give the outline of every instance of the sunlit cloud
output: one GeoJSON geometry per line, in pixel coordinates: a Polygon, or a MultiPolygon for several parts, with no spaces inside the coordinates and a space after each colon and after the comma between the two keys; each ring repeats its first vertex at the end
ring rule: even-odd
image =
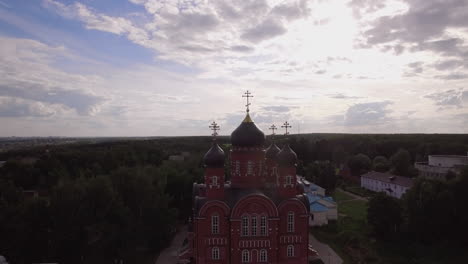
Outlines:
{"type": "Polygon", "coordinates": [[[0,118],[9,123],[9,128],[0,130],[0,135],[194,135],[209,134],[205,124],[217,119],[223,127],[222,134],[229,134],[243,118],[245,103],[241,96],[246,89],[253,91],[252,117],[265,132],[269,125],[287,120],[294,126],[301,126],[301,132],[468,132],[464,119],[468,110],[466,95],[468,40],[468,7],[466,1],[379,0],[325,1],[224,0],[186,1],[131,0],[126,3],[112,3],[104,8],[97,1],[75,1],[43,0],[27,6],[17,3],[0,4],[1,22],[5,24],[0,30],[1,43],[0,54],[0,118]],[[37,15],[20,11],[29,8],[42,11],[37,15]]]}

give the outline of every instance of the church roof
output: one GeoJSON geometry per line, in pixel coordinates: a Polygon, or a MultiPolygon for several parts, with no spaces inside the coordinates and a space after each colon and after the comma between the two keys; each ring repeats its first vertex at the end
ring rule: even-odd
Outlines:
{"type": "Polygon", "coordinates": [[[278,164],[285,167],[294,166],[297,162],[297,154],[290,148],[289,144],[286,144],[283,148],[277,155],[278,164]]]}
{"type": "Polygon", "coordinates": [[[232,132],[231,137],[231,142],[233,146],[240,147],[256,147],[263,146],[265,139],[265,135],[255,124],[247,112],[246,116],[240,125],[232,132]]]}
{"type": "MultiPolygon", "coordinates": [[[[255,194],[258,195],[263,196],[271,200],[277,207],[284,199],[279,198],[278,192],[274,189],[266,189],[244,188],[232,188],[229,184],[225,184],[225,198],[224,200],[230,209],[233,209],[237,202],[243,198],[247,196],[255,194]]],[[[204,193],[205,184],[194,184],[194,192],[193,194],[194,198],[194,212],[197,216],[199,211],[205,203],[211,201],[205,197],[197,196],[204,193]]],[[[296,198],[303,203],[305,207],[309,210],[310,208],[308,196],[300,194],[295,197],[296,198]]]]}
{"type": "Polygon", "coordinates": [[[266,150],[265,157],[268,159],[272,159],[270,160],[276,159],[276,156],[280,151],[279,147],[273,142],[266,150]]]}
{"type": "Polygon", "coordinates": [[[220,168],[224,166],[225,155],[224,152],[215,141],[214,141],[211,148],[208,151],[205,155],[203,159],[203,162],[205,166],[215,168],[220,168]]]}

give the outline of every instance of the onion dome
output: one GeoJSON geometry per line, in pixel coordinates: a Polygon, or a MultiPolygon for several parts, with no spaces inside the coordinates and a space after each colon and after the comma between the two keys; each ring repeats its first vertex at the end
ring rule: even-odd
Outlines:
{"type": "Polygon", "coordinates": [[[219,146],[216,142],[213,142],[212,146],[205,155],[203,159],[205,166],[210,167],[217,168],[224,167],[224,164],[225,156],[224,152],[219,146]]]}
{"type": "Polygon", "coordinates": [[[277,155],[280,151],[280,150],[277,145],[273,142],[266,150],[265,158],[266,157],[268,159],[275,159],[277,155]]]}
{"type": "Polygon", "coordinates": [[[263,146],[265,140],[265,136],[263,132],[258,128],[250,117],[248,113],[240,125],[232,132],[231,137],[231,142],[233,146],[240,147],[246,147],[263,146]]]}
{"type": "Polygon", "coordinates": [[[291,167],[296,165],[297,161],[297,154],[290,148],[289,144],[286,144],[276,157],[280,166],[287,167],[291,167]]]}

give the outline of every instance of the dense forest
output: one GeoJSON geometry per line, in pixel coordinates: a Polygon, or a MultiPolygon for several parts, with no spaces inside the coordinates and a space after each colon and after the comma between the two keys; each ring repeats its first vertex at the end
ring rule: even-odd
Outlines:
{"type": "MultiPolygon", "coordinates": [[[[207,137],[181,137],[146,140],[133,140],[92,144],[74,144],[37,147],[0,153],[0,160],[8,161],[0,168],[0,255],[4,255],[10,263],[53,262],[70,263],[108,263],[123,259],[125,263],[150,263],[160,250],[168,245],[179,223],[184,223],[191,212],[191,195],[193,182],[203,180],[202,156],[209,149],[211,140],[207,137]],[[189,151],[189,156],[183,161],[169,161],[168,156],[189,151]]],[[[281,145],[288,141],[300,159],[298,171],[331,191],[341,181],[335,169],[347,165],[353,174],[358,175],[368,170],[391,171],[407,177],[417,177],[417,172],[413,167],[414,162],[426,160],[429,154],[457,154],[466,155],[468,148],[468,135],[397,135],[308,134],[304,135],[292,135],[287,139],[279,137],[276,144],[281,145]]],[[[417,216],[432,217],[429,206],[425,211],[412,216],[408,225],[415,225],[414,229],[439,227],[428,223],[424,226],[419,225],[417,216]]],[[[230,146],[228,137],[220,137],[218,140],[227,153],[230,146]]],[[[466,197],[448,197],[444,190],[440,199],[466,199],[466,197]]],[[[423,185],[424,190],[430,185],[423,185]]],[[[416,210],[422,210],[416,205],[416,210]]]]}

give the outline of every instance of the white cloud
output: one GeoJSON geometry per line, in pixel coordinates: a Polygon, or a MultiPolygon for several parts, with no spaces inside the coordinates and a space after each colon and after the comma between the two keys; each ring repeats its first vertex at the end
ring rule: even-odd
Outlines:
{"type": "Polygon", "coordinates": [[[384,101],[382,102],[377,102],[361,103],[350,106],[346,112],[344,116],[344,121],[345,125],[352,126],[358,126],[379,125],[390,121],[388,114],[393,112],[387,107],[393,103],[389,101],[384,101]]]}
{"type": "MultiPolygon", "coordinates": [[[[145,9],[140,13],[112,15],[93,8],[93,1],[67,4],[54,0],[43,0],[43,6],[67,19],[80,21],[84,28],[119,35],[157,55],[154,65],[144,65],[136,61],[130,66],[116,66],[82,57],[76,47],[71,50],[69,42],[55,42],[46,37],[48,30],[17,20],[10,23],[43,41],[3,38],[0,48],[0,95],[5,109],[14,109],[7,116],[19,115],[17,119],[8,118],[8,123],[22,133],[26,118],[37,118],[36,130],[45,135],[53,129],[63,135],[172,135],[209,134],[203,123],[215,119],[223,125],[223,133],[228,134],[242,120],[244,103],[240,95],[248,88],[255,93],[252,115],[265,132],[272,122],[283,122],[287,119],[293,124],[301,124],[302,132],[370,132],[377,128],[382,132],[420,132],[430,128],[434,131],[466,131],[465,127],[453,117],[465,115],[466,107],[448,107],[439,103],[455,99],[435,99],[437,94],[449,90],[460,90],[467,78],[466,58],[462,58],[466,36],[461,33],[466,25],[452,13],[444,27],[431,28],[411,19],[425,18],[426,4],[417,10],[413,8],[415,1],[373,1],[363,0],[345,1],[207,0],[183,1],[129,0],[145,9]],[[175,62],[175,71],[163,70],[155,65],[175,62]],[[359,38],[368,48],[355,48],[355,38],[359,38]],[[86,73],[74,71],[76,64],[87,69],[86,73]],[[412,34],[411,24],[421,29],[420,34],[412,34]],[[340,122],[330,122],[330,116],[334,117],[340,122]],[[389,34],[379,34],[378,27],[389,34]]],[[[1,16],[2,21],[11,21],[13,16],[1,16]]]]}
{"type": "MultiPolygon", "coordinates": [[[[94,86],[103,80],[98,77],[90,75],[86,76],[67,73],[50,66],[59,58],[64,59],[72,56],[68,52],[64,47],[52,47],[40,42],[32,40],[1,37],[0,60],[0,96],[6,96],[21,99],[21,103],[24,104],[24,100],[39,102],[44,106],[57,104],[75,110],[78,114],[86,115],[95,113],[103,99],[95,94],[94,86]]],[[[9,100],[10,104],[16,102],[9,100]]]]}

